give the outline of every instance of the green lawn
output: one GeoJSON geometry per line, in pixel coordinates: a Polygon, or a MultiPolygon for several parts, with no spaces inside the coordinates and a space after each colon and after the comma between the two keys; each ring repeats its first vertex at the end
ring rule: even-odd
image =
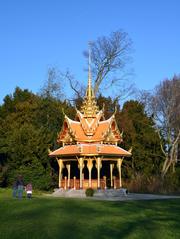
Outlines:
{"type": "Polygon", "coordinates": [[[21,200],[11,198],[10,194],[0,189],[0,239],[15,239],[13,238],[22,239],[31,238],[42,239],[54,238],[73,239],[73,238],[86,239],[90,238],[97,239],[106,238],[119,239],[124,238],[153,239],[180,238],[180,199],[166,200],[142,201],[114,202],[77,199],[48,198],[41,196],[35,196],[31,201],[24,198],[21,200]]]}

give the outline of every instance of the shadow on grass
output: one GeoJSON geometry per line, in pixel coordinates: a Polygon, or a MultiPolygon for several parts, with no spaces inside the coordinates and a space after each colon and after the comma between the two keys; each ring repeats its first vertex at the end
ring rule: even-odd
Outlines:
{"type": "Polygon", "coordinates": [[[145,201],[117,202],[113,202],[89,200],[54,198],[48,198],[38,197],[31,200],[24,199],[20,200],[6,198],[8,199],[4,200],[0,199],[0,238],[4,239],[9,238],[19,238],[17,239],[34,238],[69,238],[73,239],[75,238],[82,239],[94,238],[92,239],[101,238],[163,238],[179,238],[179,225],[180,221],[179,216],[180,205],[179,207],[180,200],[167,200],[145,201]]]}

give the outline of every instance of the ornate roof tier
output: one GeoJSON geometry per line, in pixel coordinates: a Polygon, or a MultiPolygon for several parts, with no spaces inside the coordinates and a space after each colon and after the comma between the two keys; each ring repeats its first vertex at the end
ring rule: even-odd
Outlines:
{"type": "Polygon", "coordinates": [[[93,118],[90,122],[85,118],[84,117],[80,118],[80,122],[72,120],[65,116],[65,118],[62,130],[59,135],[58,138],[58,143],[64,142],[66,144],[74,142],[80,143],[87,142],[93,142],[110,143],[115,144],[119,141],[122,141],[122,137],[118,129],[115,119],[114,115],[107,120],[101,121],[98,120],[98,116],[97,118],[93,118]]]}
{"type": "Polygon", "coordinates": [[[63,156],[73,155],[76,156],[107,156],[116,157],[131,156],[131,153],[115,145],[94,144],[92,142],[92,144],[86,143],[88,144],[83,144],[69,145],[62,147],[49,154],[49,156],[53,156],[52,157],[60,155],[63,156]]]}

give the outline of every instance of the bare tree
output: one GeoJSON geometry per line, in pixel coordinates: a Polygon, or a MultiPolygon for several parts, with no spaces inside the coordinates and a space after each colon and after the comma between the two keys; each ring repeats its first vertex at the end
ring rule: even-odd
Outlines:
{"type": "MultiPolygon", "coordinates": [[[[114,100],[117,101],[121,98],[121,100],[125,98],[134,93],[134,86],[128,79],[132,72],[125,69],[130,61],[131,58],[130,55],[132,43],[127,33],[121,30],[113,32],[108,36],[99,37],[96,41],[91,42],[91,57],[92,65],[91,63],[92,72],[94,83],[94,90],[96,95],[99,92],[107,92],[107,96],[109,94],[113,95],[114,100]]],[[[64,73],[59,71],[54,66],[48,70],[48,78],[41,90],[41,95],[44,95],[46,97],[52,96],[58,98],[62,98],[62,88],[63,84],[59,82],[69,83],[70,87],[73,91],[75,100],[75,102],[77,98],[80,99],[84,95],[86,87],[83,83],[75,79],[68,69],[64,73]]],[[[88,52],[84,52],[84,56],[88,57],[88,52]]]]}
{"type": "MultiPolygon", "coordinates": [[[[91,48],[91,65],[92,73],[94,84],[94,90],[95,94],[102,91],[102,89],[107,91],[111,88],[111,94],[115,96],[116,94],[116,100],[123,97],[133,93],[134,91],[134,87],[132,83],[127,81],[129,77],[132,72],[127,70],[126,67],[131,59],[130,55],[132,43],[127,33],[121,30],[110,33],[110,36],[99,37],[96,41],[90,42],[91,48]]],[[[71,88],[78,96],[78,92],[82,92],[84,89],[84,85],[82,88],[81,84],[72,77],[68,77],[68,82],[69,80],[71,88]]],[[[89,51],[85,51],[84,56],[88,59],[89,55],[89,51]]]]}
{"type": "MultiPolygon", "coordinates": [[[[98,91],[101,84],[103,88],[108,88],[114,85],[118,85],[120,81],[126,78],[127,72],[123,70],[125,70],[126,65],[130,62],[130,53],[132,45],[132,42],[129,37],[127,33],[121,30],[110,33],[110,37],[99,37],[96,41],[91,42],[92,60],[92,70],[94,78],[94,87],[95,95],[98,91]],[[118,77],[114,74],[118,72],[118,77]]],[[[85,52],[85,56],[87,57],[87,52],[85,52]]]]}
{"type": "Polygon", "coordinates": [[[53,97],[58,99],[62,99],[63,95],[63,85],[62,80],[64,76],[63,75],[56,67],[50,67],[48,70],[48,74],[47,79],[44,84],[43,86],[40,90],[40,95],[46,98],[48,98],[53,97]]]}
{"type": "Polygon", "coordinates": [[[174,171],[175,169],[175,165],[178,160],[178,146],[180,143],[180,77],[174,76],[172,80],[167,79],[162,82],[155,88],[155,92],[152,94],[148,93],[144,94],[142,98],[149,112],[155,120],[160,141],[162,151],[165,157],[162,169],[162,176],[164,177],[168,171],[171,166],[174,171]]]}

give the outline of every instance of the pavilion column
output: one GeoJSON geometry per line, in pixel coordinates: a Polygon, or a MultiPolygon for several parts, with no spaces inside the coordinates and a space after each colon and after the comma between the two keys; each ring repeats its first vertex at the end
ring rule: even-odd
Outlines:
{"type": "Polygon", "coordinates": [[[67,176],[65,176],[64,179],[64,188],[66,191],[67,187],[67,176]]]}
{"type": "Polygon", "coordinates": [[[89,173],[89,187],[92,187],[91,172],[93,167],[93,164],[92,159],[88,159],[87,162],[87,166],[89,173]]]}
{"type": "Polygon", "coordinates": [[[114,185],[114,189],[116,189],[116,178],[117,177],[113,176],[114,185]]]}
{"type": "Polygon", "coordinates": [[[63,161],[59,159],[57,159],[59,167],[59,188],[63,187],[62,186],[61,184],[62,178],[62,170],[64,167],[63,161]]]}
{"type": "Polygon", "coordinates": [[[97,166],[97,188],[100,189],[100,170],[102,166],[101,160],[99,156],[96,160],[97,166]]]}
{"type": "Polygon", "coordinates": [[[123,159],[121,158],[120,157],[117,161],[118,170],[119,174],[119,186],[121,189],[122,185],[121,172],[121,167],[123,159]]]}
{"type": "Polygon", "coordinates": [[[103,176],[104,182],[104,189],[107,189],[106,178],[106,176],[103,176]]]}
{"type": "Polygon", "coordinates": [[[67,187],[70,188],[70,173],[71,169],[70,164],[67,164],[68,176],[68,180],[67,187]]]}
{"type": "Polygon", "coordinates": [[[111,189],[113,186],[113,170],[114,166],[113,163],[110,163],[110,175],[111,185],[111,189]]]}
{"type": "Polygon", "coordinates": [[[84,188],[83,187],[83,182],[82,184],[83,177],[82,172],[84,164],[84,162],[83,158],[79,158],[78,160],[80,173],[80,189],[84,188]]]}
{"type": "Polygon", "coordinates": [[[74,190],[76,190],[76,177],[74,175],[73,180],[74,186],[74,190]]]}

